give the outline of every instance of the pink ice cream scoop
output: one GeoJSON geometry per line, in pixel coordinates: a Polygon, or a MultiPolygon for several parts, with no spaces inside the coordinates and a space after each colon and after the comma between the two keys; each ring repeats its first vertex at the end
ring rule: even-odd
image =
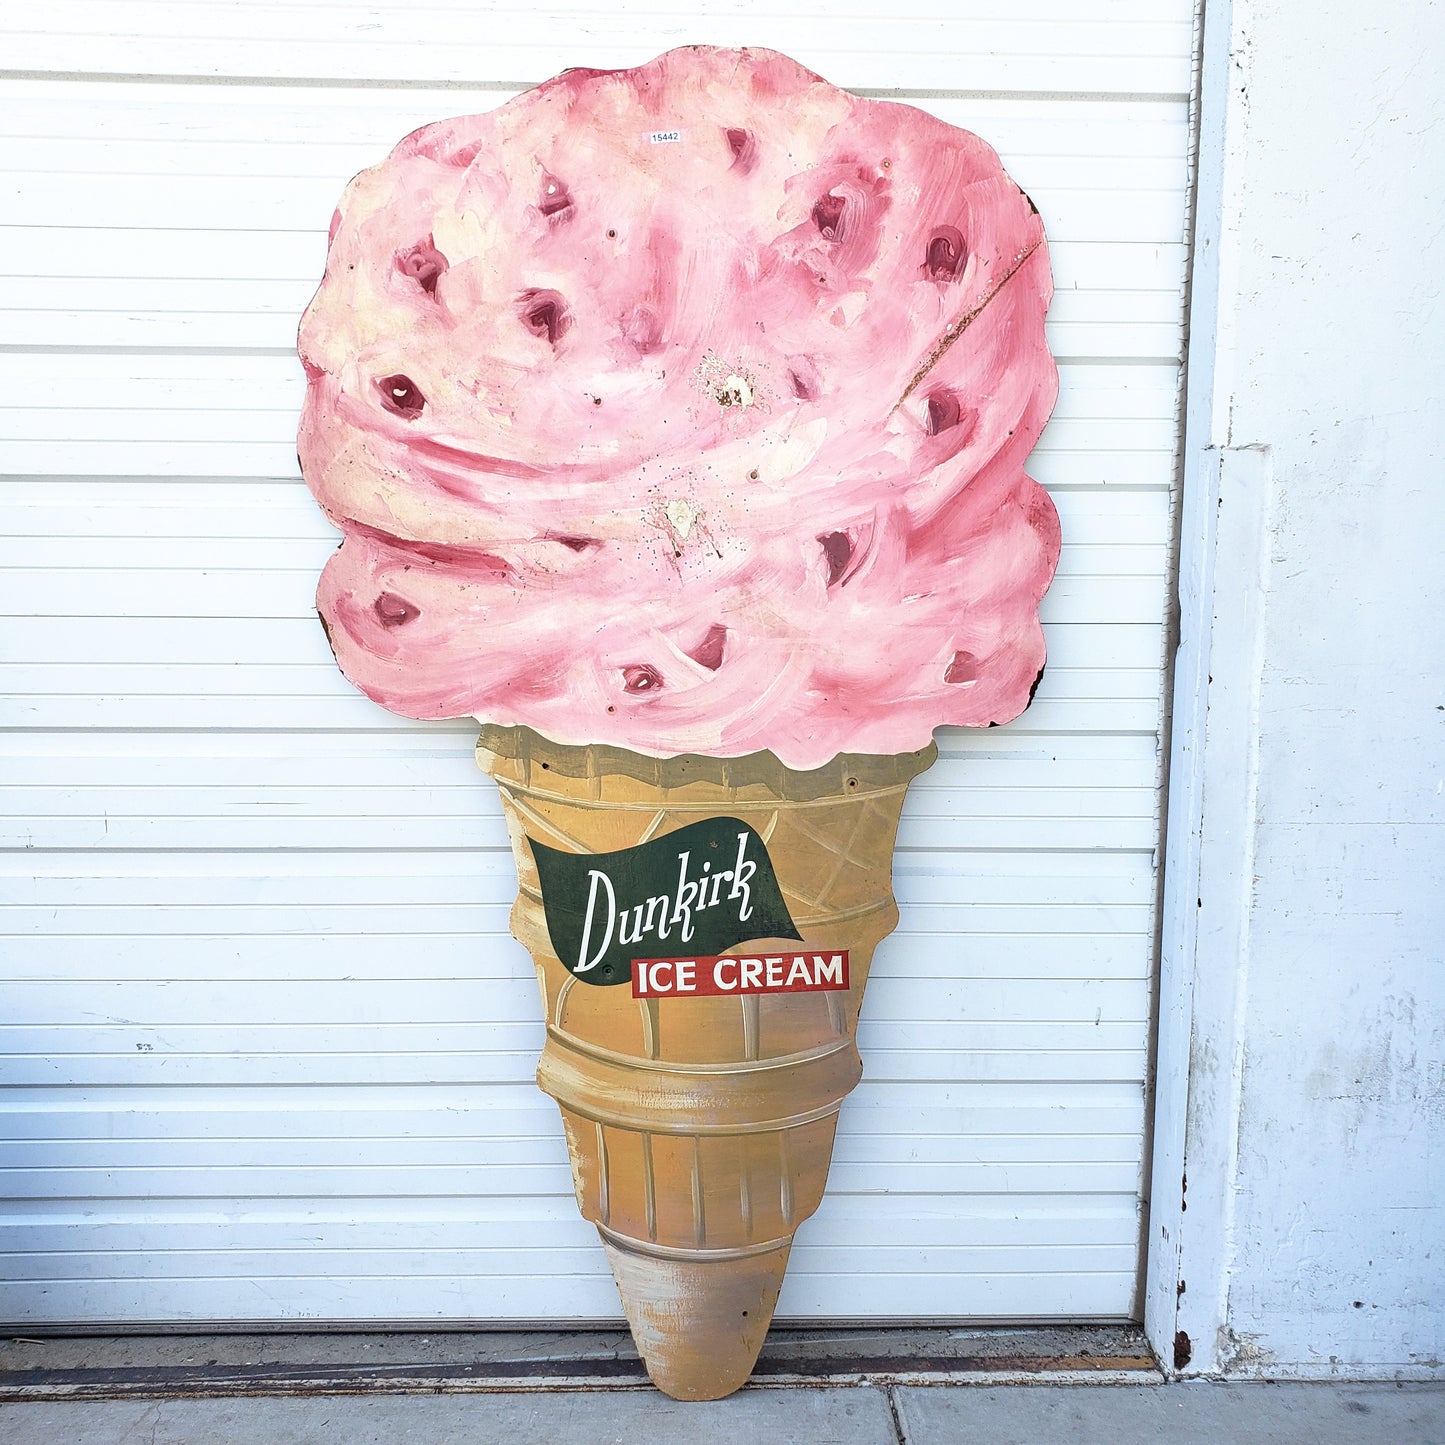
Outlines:
{"type": "Polygon", "coordinates": [[[1040,218],[983,141],[909,107],[854,98],[775,52],[686,48],[628,72],[569,71],[488,114],[427,126],[350,184],[333,224],[325,278],[301,325],[300,349],[310,382],[298,441],[304,477],[345,539],[323,574],[318,601],[343,672],[371,698],[404,715],[528,725],[562,743],[612,743],[649,755],[774,753],[792,768],[814,768],[840,752],[896,753],[925,747],[935,725],[1004,722],[1024,709],[1045,661],[1037,607],[1057,563],[1060,533],[1052,504],[1023,468],[1057,394],[1043,323],[1052,288],[1040,218]]]}

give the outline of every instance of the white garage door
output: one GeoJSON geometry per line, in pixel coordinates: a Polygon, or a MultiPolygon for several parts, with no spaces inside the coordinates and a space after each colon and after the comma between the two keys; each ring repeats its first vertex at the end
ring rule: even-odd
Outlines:
{"type": "Polygon", "coordinates": [[[530,1082],[542,1036],[531,963],[506,932],[514,878],[493,789],[473,767],[468,726],[407,724],[356,696],[337,674],[311,606],[317,572],[335,541],[298,478],[293,439],[303,380],[292,350],[296,319],[321,271],[327,223],[345,180],[419,122],[492,106],[568,64],[631,65],[684,40],[777,46],[843,85],[916,103],[989,138],[1044,214],[1059,284],[1050,327],[1062,374],[1061,402],[1032,463],[1064,518],[1063,568],[1045,607],[1052,661],[1034,709],[1009,729],[941,735],[942,761],[911,792],[896,867],[903,926],[879,953],[860,1037],[867,1079],[845,1106],[827,1202],[799,1236],[779,1318],[1126,1318],[1136,1310],[1159,802],[1158,759],[1185,253],[1191,5],[1183,0],[919,0],[905,20],[838,0],[800,0],[788,16],[739,19],[733,3],[629,6],[569,0],[565,13],[444,0],[415,5],[54,1],[10,16],[1,83],[0,434],[4,527],[3,992],[0,1057],[9,1091],[0,1146],[0,1319],[6,1321],[615,1319],[618,1302],[594,1232],[577,1217],[555,1108],[530,1082]]]}

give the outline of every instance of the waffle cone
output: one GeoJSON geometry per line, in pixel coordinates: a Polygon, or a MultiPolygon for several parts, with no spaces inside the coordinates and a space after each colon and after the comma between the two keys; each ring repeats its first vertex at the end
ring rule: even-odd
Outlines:
{"type": "MultiPolygon", "coordinates": [[[[602,1235],[633,1335],[655,1384],[677,1399],[715,1399],[737,1389],[749,1376],[772,1317],[795,1229],[817,1209],[826,1183],[839,1107],[862,1073],[854,1035],[873,950],[898,922],[891,886],[893,848],[906,787],[937,756],[935,748],[896,756],[843,755],[822,769],[798,773],[766,752],[731,761],[689,756],[657,761],[614,747],[564,747],[525,729],[485,727],[477,759],[499,786],[520,880],[511,930],[534,956],[547,1028],[537,1081],[561,1108],[579,1207],[602,1235]],[[774,950],[850,950],[849,991],[748,996],[634,999],[628,986],[598,987],[573,977],[552,949],[530,839],[567,853],[596,854],[637,846],[707,817],[736,817],[756,829],[766,844],[786,905],[805,942],[777,939],[774,950]]],[[[752,954],[769,951],[765,938],[728,951],[752,954]]]]}

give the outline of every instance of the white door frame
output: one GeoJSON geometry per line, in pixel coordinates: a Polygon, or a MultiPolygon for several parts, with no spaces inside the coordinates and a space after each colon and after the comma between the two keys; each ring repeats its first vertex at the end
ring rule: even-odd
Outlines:
{"type": "Polygon", "coordinates": [[[1224,1350],[1240,1081],[1240,1005],[1246,973],[1258,755],[1258,691],[1267,450],[1235,444],[1228,431],[1239,158],[1246,93],[1237,81],[1244,62],[1232,42],[1249,0],[1202,0],[1203,24],[1196,104],[1196,165],[1179,554],[1179,640],[1174,672],[1158,998],[1157,1054],[1144,1311],[1145,1334],[1166,1370],[1180,1375],[1216,1372],[1224,1350]]]}

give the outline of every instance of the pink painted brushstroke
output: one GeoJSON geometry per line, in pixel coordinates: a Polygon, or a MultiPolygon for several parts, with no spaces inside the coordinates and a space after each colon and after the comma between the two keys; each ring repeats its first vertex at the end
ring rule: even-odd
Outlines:
{"type": "Polygon", "coordinates": [[[533,727],[562,743],[615,743],[649,755],[775,753],[793,768],[817,767],[841,751],[891,753],[924,747],[936,725],[1006,722],[1025,708],[1045,659],[1037,605],[1056,568],[1060,533],[1052,503],[1023,467],[1057,395],[1042,323],[1052,290],[1040,219],[982,140],[907,107],[852,98],[775,52],[685,48],[626,72],[570,71],[488,114],[418,130],[345,192],[324,280],[301,325],[309,384],[298,444],[306,480],[345,538],[322,577],[317,600],[345,675],[383,706],[415,718],[467,716],[533,727]]]}

